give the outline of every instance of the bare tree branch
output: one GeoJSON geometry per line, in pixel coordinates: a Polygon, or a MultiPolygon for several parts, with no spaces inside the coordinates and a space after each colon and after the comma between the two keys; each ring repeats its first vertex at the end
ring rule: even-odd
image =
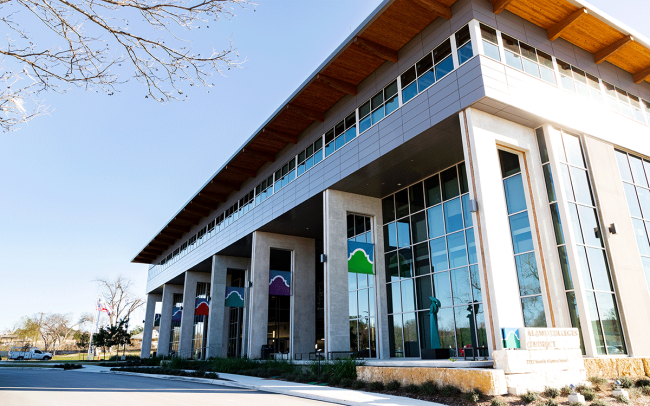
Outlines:
{"type": "Polygon", "coordinates": [[[204,27],[209,28],[209,22],[232,18],[236,7],[243,8],[250,3],[246,0],[103,0],[81,0],[73,2],[68,0],[0,0],[0,6],[5,14],[0,19],[8,31],[6,44],[0,47],[0,79],[6,86],[0,94],[0,127],[5,131],[14,130],[18,124],[26,122],[48,111],[37,97],[44,92],[51,91],[63,93],[75,86],[112,95],[118,86],[134,77],[147,87],[147,96],[161,102],[186,98],[181,87],[183,81],[211,88],[208,78],[215,73],[222,74],[223,70],[239,67],[238,55],[230,40],[220,52],[213,47],[208,53],[195,52],[189,41],[185,41],[177,33],[204,27]],[[120,76],[114,70],[123,70],[122,64],[133,69],[132,73],[120,76]],[[42,37],[27,31],[25,27],[35,28],[42,37]],[[157,32],[161,33],[156,37],[149,35],[157,32]]]}
{"type": "Polygon", "coordinates": [[[117,325],[119,321],[129,319],[133,312],[144,305],[145,301],[141,298],[134,295],[131,288],[133,283],[129,278],[120,275],[113,280],[99,278],[94,281],[98,283],[101,295],[103,295],[108,305],[112,307],[112,312],[109,317],[109,321],[111,326],[117,325]]]}

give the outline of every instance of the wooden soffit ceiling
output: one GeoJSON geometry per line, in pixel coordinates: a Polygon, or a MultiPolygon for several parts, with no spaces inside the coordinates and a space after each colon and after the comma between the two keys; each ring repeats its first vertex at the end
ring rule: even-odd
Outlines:
{"type": "Polygon", "coordinates": [[[397,62],[399,50],[438,17],[451,19],[451,7],[457,0],[393,0],[385,3],[321,66],[274,114],[210,180],[206,183],[141,251],[131,262],[138,263],[152,263],[204,218],[226,201],[231,193],[239,191],[242,183],[250,177],[255,177],[259,169],[268,162],[274,162],[276,154],[290,143],[297,143],[299,134],[315,121],[323,122],[325,113],[347,94],[356,95],[358,85],[386,61],[397,62]]]}
{"type": "Polygon", "coordinates": [[[632,74],[636,83],[646,81],[650,82],[650,48],[640,42],[633,36],[597,15],[587,7],[582,7],[579,2],[572,2],[568,0],[492,0],[494,12],[499,13],[506,10],[546,30],[551,41],[562,38],[594,55],[594,61],[598,64],[606,61],[632,74]]]}

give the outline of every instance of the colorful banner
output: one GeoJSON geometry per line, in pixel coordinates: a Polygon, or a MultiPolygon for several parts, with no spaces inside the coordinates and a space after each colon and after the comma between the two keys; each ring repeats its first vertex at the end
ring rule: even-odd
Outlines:
{"type": "Polygon", "coordinates": [[[174,307],[172,313],[172,322],[181,322],[182,318],[182,308],[180,307],[174,307]]]}
{"type": "Polygon", "coordinates": [[[291,272],[285,271],[269,270],[269,295],[290,296],[291,272]]]}
{"type": "Polygon", "coordinates": [[[519,329],[517,328],[502,328],[503,349],[507,349],[520,348],[520,344],[519,329]]]}
{"type": "Polygon", "coordinates": [[[244,307],[244,301],[245,287],[234,287],[226,286],[225,306],[234,307],[244,307]]]}
{"type": "Polygon", "coordinates": [[[209,302],[207,298],[196,298],[195,303],[195,315],[200,316],[208,316],[209,314],[209,302]]]}
{"type": "Polygon", "coordinates": [[[374,244],[357,242],[353,241],[348,241],[348,272],[374,275],[374,244]]]}
{"type": "Polygon", "coordinates": [[[154,316],[154,327],[159,327],[160,323],[161,314],[157,313],[154,316]]]}

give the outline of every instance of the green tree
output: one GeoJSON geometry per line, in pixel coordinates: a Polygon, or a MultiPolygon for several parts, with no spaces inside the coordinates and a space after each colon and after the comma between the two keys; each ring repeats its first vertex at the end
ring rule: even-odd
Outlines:
{"type": "Polygon", "coordinates": [[[90,336],[89,332],[75,331],[74,335],[75,343],[78,348],[82,350],[86,350],[88,348],[90,336]]]}
{"type": "Polygon", "coordinates": [[[144,330],[143,326],[139,325],[135,327],[130,331],[130,336],[132,337],[143,332],[144,330]]]}

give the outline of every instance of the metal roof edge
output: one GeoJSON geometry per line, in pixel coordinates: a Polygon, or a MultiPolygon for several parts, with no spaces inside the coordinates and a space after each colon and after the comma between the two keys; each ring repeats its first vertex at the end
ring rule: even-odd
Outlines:
{"type": "Polygon", "coordinates": [[[383,0],[375,9],[317,68],[311,73],[308,77],[264,122],[253,134],[246,139],[243,143],[199,189],[167,222],[160,230],[156,232],[154,237],[147,242],[130,261],[132,264],[139,255],[170,223],[181,212],[228,164],[235,157],[278,115],[290,101],[296,97],[316,76],[320,71],[331,63],[335,58],[339,54],[349,46],[354,38],[358,35],[389,6],[396,0],[383,0]]]}

